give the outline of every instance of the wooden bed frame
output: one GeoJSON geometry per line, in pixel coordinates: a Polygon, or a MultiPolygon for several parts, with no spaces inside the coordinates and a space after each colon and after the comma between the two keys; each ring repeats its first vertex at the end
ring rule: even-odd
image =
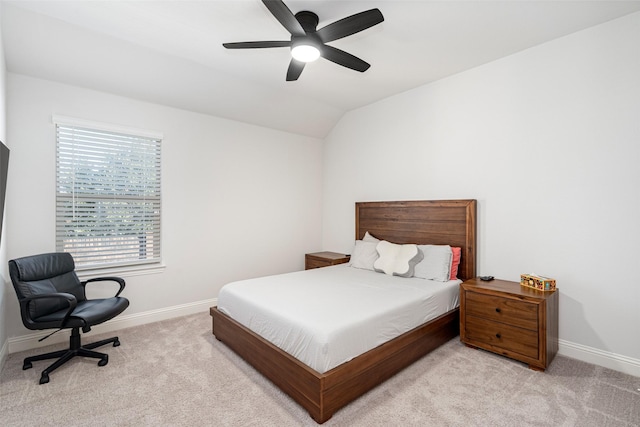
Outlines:
{"type": "MultiPolygon", "coordinates": [[[[210,307],[214,335],[307,410],[316,422],[324,423],[339,409],[459,334],[459,308],[455,309],[436,318],[325,373],[319,373],[219,311],[214,307],[210,307]]],[[[458,276],[462,281],[476,276],[476,200],[449,200],[438,201],[365,202],[356,204],[356,239],[362,239],[366,231],[378,238],[396,243],[445,244],[462,247],[462,256],[458,276]]]]}

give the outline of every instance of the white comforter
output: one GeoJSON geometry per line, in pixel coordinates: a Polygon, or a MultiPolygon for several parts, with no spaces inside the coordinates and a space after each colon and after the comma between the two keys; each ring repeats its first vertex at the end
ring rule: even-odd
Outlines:
{"type": "Polygon", "coordinates": [[[444,283],[416,278],[401,278],[342,265],[233,282],[223,287],[218,298],[218,309],[320,373],[325,372],[412,329],[421,324],[457,307],[459,303],[459,280],[444,283]]]}

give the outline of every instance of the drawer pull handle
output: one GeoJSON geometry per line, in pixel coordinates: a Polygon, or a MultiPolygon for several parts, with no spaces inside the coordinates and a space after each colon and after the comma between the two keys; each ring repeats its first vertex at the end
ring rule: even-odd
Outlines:
{"type": "Polygon", "coordinates": [[[501,334],[499,333],[497,333],[496,336],[499,340],[501,338],[501,334]]]}
{"type": "Polygon", "coordinates": [[[501,310],[500,308],[496,308],[495,310],[498,314],[499,312],[500,314],[501,310]]]}

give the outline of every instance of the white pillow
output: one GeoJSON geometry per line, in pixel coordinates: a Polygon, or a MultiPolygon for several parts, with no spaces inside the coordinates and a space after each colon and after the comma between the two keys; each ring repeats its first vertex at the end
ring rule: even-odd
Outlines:
{"type": "Polygon", "coordinates": [[[378,254],[376,250],[376,243],[362,240],[356,240],[354,248],[351,255],[350,262],[351,267],[370,270],[374,270],[374,263],[378,257],[378,254]]]}
{"type": "Polygon", "coordinates": [[[380,241],[376,247],[379,257],[374,263],[374,270],[378,272],[382,272],[386,274],[404,277],[412,277],[414,273],[414,269],[416,265],[422,258],[422,253],[415,244],[411,244],[401,245],[392,243],[385,241],[380,241]]]}
{"type": "Polygon", "coordinates": [[[414,276],[416,277],[443,282],[449,281],[452,259],[452,251],[450,246],[446,245],[418,245],[419,249],[423,252],[423,260],[415,266],[414,276]]]}
{"type": "Polygon", "coordinates": [[[366,234],[365,235],[362,240],[366,242],[372,242],[377,244],[380,240],[371,235],[368,231],[364,233],[366,234]]]}

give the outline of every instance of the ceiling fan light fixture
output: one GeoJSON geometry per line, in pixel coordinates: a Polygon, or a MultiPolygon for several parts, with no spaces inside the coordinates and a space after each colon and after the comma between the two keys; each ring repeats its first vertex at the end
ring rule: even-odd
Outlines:
{"type": "Polygon", "coordinates": [[[297,60],[305,63],[310,62],[317,60],[320,56],[320,52],[318,48],[312,45],[308,44],[299,44],[292,47],[291,52],[292,57],[297,60]]]}

